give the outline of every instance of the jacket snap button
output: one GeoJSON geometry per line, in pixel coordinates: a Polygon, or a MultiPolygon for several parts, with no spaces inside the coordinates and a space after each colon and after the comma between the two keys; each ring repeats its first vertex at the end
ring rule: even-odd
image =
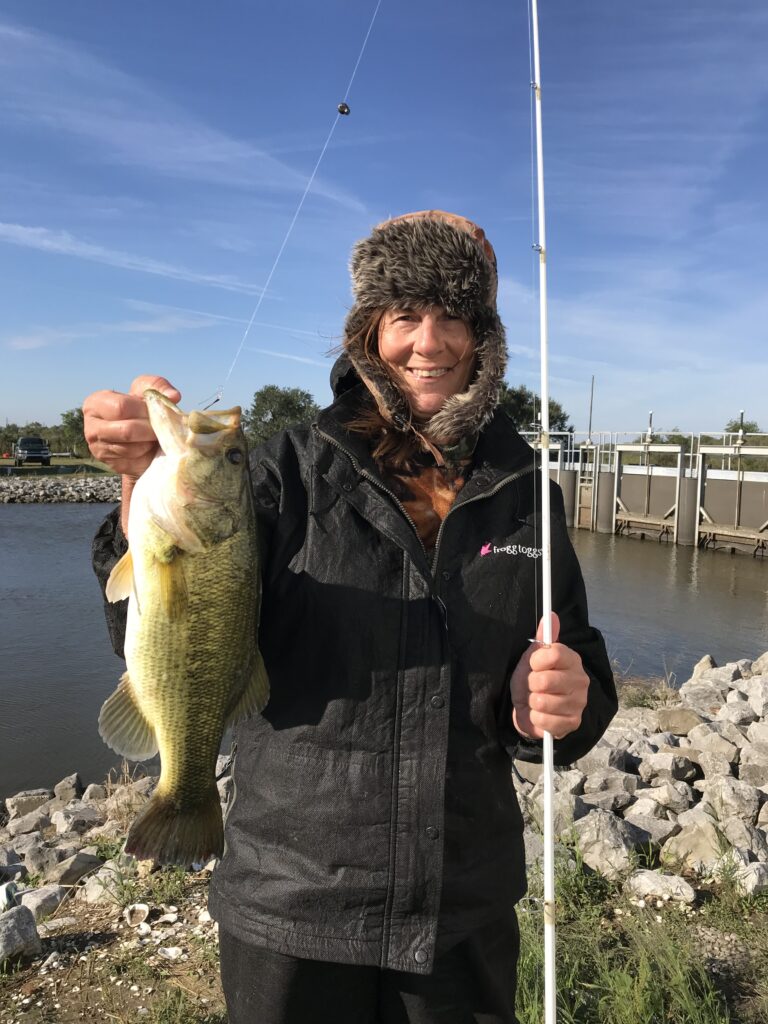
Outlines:
{"type": "Polygon", "coordinates": [[[436,709],[440,709],[444,707],[444,699],[441,695],[436,695],[431,698],[430,702],[432,707],[436,709]]]}
{"type": "Polygon", "coordinates": [[[426,831],[427,837],[431,840],[436,840],[439,836],[439,829],[434,826],[427,826],[426,831]]]}
{"type": "Polygon", "coordinates": [[[418,964],[422,964],[426,963],[428,959],[428,955],[426,951],[422,949],[418,949],[414,954],[414,958],[418,964]]]}
{"type": "Polygon", "coordinates": [[[342,486],[344,491],[346,492],[350,492],[354,489],[353,488],[352,484],[348,483],[344,483],[342,486]]]}
{"type": "Polygon", "coordinates": [[[448,571],[443,571],[442,574],[442,579],[447,582],[451,579],[451,573],[448,571]]]}

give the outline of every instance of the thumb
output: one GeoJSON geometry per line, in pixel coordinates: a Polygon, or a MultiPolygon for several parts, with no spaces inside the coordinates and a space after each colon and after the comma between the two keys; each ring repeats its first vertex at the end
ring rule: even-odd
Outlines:
{"type": "Polygon", "coordinates": [[[181,393],[165,378],[161,376],[151,375],[141,375],[134,379],[131,385],[129,394],[143,396],[144,392],[149,389],[158,391],[177,404],[181,399],[181,393]]]}
{"type": "MultiPolygon", "coordinates": [[[[556,643],[558,639],[560,630],[560,621],[558,616],[555,612],[551,612],[551,643],[556,643]]],[[[539,623],[536,634],[536,640],[540,643],[544,641],[544,619],[543,616],[539,623]]]]}

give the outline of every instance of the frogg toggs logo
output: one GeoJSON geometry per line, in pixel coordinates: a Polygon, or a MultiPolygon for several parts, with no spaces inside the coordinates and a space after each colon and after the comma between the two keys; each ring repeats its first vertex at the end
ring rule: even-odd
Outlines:
{"type": "Polygon", "coordinates": [[[540,558],[542,553],[540,548],[535,548],[517,544],[509,544],[501,546],[489,542],[482,545],[480,551],[481,557],[492,555],[503,555],[522,556],[533,559],[540,558]]]}

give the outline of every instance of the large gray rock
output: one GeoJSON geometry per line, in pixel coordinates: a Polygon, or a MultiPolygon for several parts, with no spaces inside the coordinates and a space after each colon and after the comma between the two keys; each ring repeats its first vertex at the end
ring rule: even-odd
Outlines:
{"type": "Polygon", "coordinates": [[[52,798],[54,794],[50,789],[33,789],[19,792],[13,796],[6,798],[5,802],[10,819],[20,818],[35,810],[52,798]]]}
{"type": "Polygon", "coordinates": [[[708,779],[733,776],[734,768],[733,762],[721,753],[710,751],[704,751],[700,752],[696,752],[692,759],[696,761],[704,774],[704,778],[708,779]]]}
{"type": "Polygon", "coordinates": [[[631,807],[624,815],[624,819],[648,835],[647,844],[654,848],[659,848],[670,838],[675,835],[681,830],[681,826],[676,822],[665,818],[656,817],[649,815],[636,813],[631,807]]]}
{"type": "Polygon", "coordinates": [[[664,808],[677,814],[687,810],[694,802],[693,793],[690,787],[684,782],[665,782],[660,785],[642,791],[644,799],[655,801],[664,808]]]}
{"type": "Polygon", "coordinates": [[[657,709],[659,729],[663,732],[668,732],[678,736],[687,736],[691,730],[705,721],[703,716],[690,708],[682,706],[673,706],[657,709]]]}
{"type": "Polygon", "coordinates": [[[768,675],[757,675],[742,684],[740,688],[746,693],[751,707],[759,719],[767,718],[768,714],[768,675]]]}
{"type": "Polygon", "coordinates": [[[41,943],[37,931],[34,916],[28,908],[23,906],[17,906],[0,915],[0,963],[20,957],[35,957],[41,952],[41,943]]]}
{"type": "Polygon", "coordinates": [[[584,779],[582,790],[585,795],[607,791],[621,791],[633,795],[638,789],[638,780],[636,776],[630,773],[613,768],[605,768],[594,771],[584,779]]]}
{"type": "Polygon", "coordinates": [[[54,786],[54,796],[65,804],[82,796],[83,792],[83,785],[78,773],[73,773],[63,779],[54,786]]]}
{"type": "Polygon", "coordinates": [[[41,832],[32,832],[16,836],[13,841],[12,846],[25,861],[29,850],[41,845],[43,841],[41,832]]]}
{"type": "Polygon", "coordinates": [[[710,654],[706,654],[694,665],[691,678],[696,679],[710,670],[716,668],[717,666],[716,662],[710,654]]]}
{"type": "Polygon", "coordinates": [[[631,875],[624,884],[624,891],[638,899],[656,899],[673,901],[690,905],[695,902],[695,892],[692,886],[682,877],[649,870],[638,870],[631,875]]]}
{"type": "Polygon", "coordinates": [[[768,721],[764,721],[758,720],[751,724],[747,729],[747,738],[751,744],[762,745],[768,750],[768,721]]]}
{"type": "Polygon", "coordinates": [[[103,863],[99,857],[81,851],[58,864],[49,872],[49,880],[65,886],[75,885],[84,876],[99,869],[103,863]]]}
{"type": "Polygon", "coordinates": [[[643,707],[633,707],[629,708],[620,708],[611,724],[611,729],[622,728],[627,728],[632,732],[645,736],[658,732],[660,728],[657,709],[643,707]]]}
{"type": "Polygon", "coordinates": [[[722,706],[714,717],[714,721],[729,722],[740,728],[746,728],[757,720],[757,717],[749,703],[733,703],[722,706]]]}
{"type": "Polygon", "coordinates": [[[626,823],[607,811],[595,809],[575,823],[573,827],[584,862],[590,867],[610,879],[616,879],[630,870],[634,852],[637,847],[637,833],[626,823]]]}
{"type": "Polygon", "coordinates": [[[650,799],[644,795],[649,791],[645,789],[639,791],[636,800],[624,813],[624,817],[635,816],[662,818],[666,818],[666,808],[656,800],[650,799]]]}
{"type": "Polygon", "coordinates": [[[748,850],[759,862],[768,863],[768,842],[764,831],[749,823],[739,818],[731,818],[719,824],[724,836],[733,847],[738,847],[748,850]]]}
{"type": "MultiPolygon", "coordinates": [[[[555,836],[567,835],[571,830],[575,821],[582,817],[588,812],[588,808],[583,801],[582,797],[566,792],[554,792],[553,797],[553,824],[555,836]]],[[[526,802],[531,821],[535,823],[538,828],[543,831],[543,788],[541,783],[537,783],[526,802]]]]}
{"type": "Polygon", "coordinates": [[[27,879],[29,872],[25,864],[18,862],[14,864],[0,865],[0,883],[12,881],[23,881],[27,879]]]}
{"type": "Polygon", "coordinates": [[[19,853],[12,846],[4,845],[0,847],[0,868],[17,863],[21,860],[19,853]]]}
{"type": "Polygon", "coordinates": [[[752,897],[768,892],[768,865],[761,863],[751,863],[737,870],[736,875],[736,881],[740,890],[744,895],[752,897]]]}
{"type": "Polygon", "coordinates": [[[15,818],[9,821],[7,829],[10,836],[16,837],[26,833],[38,832],[46,828],[50,825],[50,819],[47,813],[41,809],[36,809],[20,817],[15,818]]]}
{"type": "Polygon", "coordinates": [[[688,825],[664,844],[661,853],[661,863],[675,867],[679,866],[698,873],[709,873],[725,851],[723,841],[714,825],[707,823],[688,825]]]}
{"type": "Polygon", "coordinates": [[[105,820],[105,814],[97,808],[81,803],[75,803],[62,810],[55,812],[51,818],[51,822],[56,828],[57,834],[73,832],[81,835],[96,826],[103,824],[105,820]]]}
{"type": "Polygon", "coordinates": [[[752,662],[751,668],[753,676],[768,675],[768,650],[756,660],[752,662]]]}
{"type": "Polygon", "coordinates": [[[58,885],[48,885],[24,893],[19,897],[21,904],[29,909],[32,913],[36,922],[41,921],[56,911],[70,891],[69,887],[58,885]]]}
{"type": "Polygon", "coordinates": [[[745,782],[731,778],[705,780],[696,785],[703,790],[701,807],[720,822],[724,822],[731,818],[739,818],[755,825],[762,800],[760,793],[755,787],[745,782]]]}
{"type": "Polygon", "coordinates": [[[654,780],[675,781],[689,781],[695,778],[697,773],[695,764],[681,753],[660,753],[648,756],[640,766],[639,772],[640,776],[646,783],[650,783],[654,780]]]}
{"type": "Polygon", "coordinates": [[[93,803],[97,804],[106,800],[107,794],[105,787],[91,782],[85,790],[82,796],[82,803],[93,803]]]}
{"type": "Polygon", "coordinates": [[[590,752],[576,762],[575,766],[582,772],[587,775],[594,771],[606,768],[615,768],[624,771],[626,756],[625,751],[613,747],[601,739],[590,752]]]}
{"type": "Polygon", "coordinates": [[[617,814],[634,801],[632,795],[625,790],[621,789],[615,789],[611,790],[604,790],[587,794],[583,794],[580,798],[587,808],[599,808],[617,814]]]}

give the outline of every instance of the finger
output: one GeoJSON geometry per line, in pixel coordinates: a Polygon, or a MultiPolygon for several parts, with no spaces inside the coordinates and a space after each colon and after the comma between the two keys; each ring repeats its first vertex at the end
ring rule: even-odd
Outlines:
{"type": "Polygon", "coordinates": [[[530,660],[532,670],[537,672],[549,670],[580,671],[582,664],[580,655],[576,652],[562,644],[554,644],[547,647],[539,645],[535,647],[530,660]]]}
{"type": "Polygon", "coordinates": [[[530,722],[532,730],[538,738],[542,738],[544,732],[548,732],[556,739],[561,739],[575,731],[581,723],[581,715],[566,715],[566,716],[546,714],[531,710],[530,717],[530,722]]]}
{"type": "Polygon", "coordinates": [[[99,391],[88,396],[83,404],[83,410],[86,421],[113,421],[139,419],[148,420],[148,413],[145,402],[139,396],[113,391],[99,391]]]}
{"type": "Polygon", "coordinates": [[[129,419],[107,420],[94,419],[90,423],[86,435],[90,443],[97,443],[121,445],[151,445],[157,440],[149,420],[131,418],[129,419]]]}
{"type": "Polygon", "coordinates": [[[173,402],[178,403],[181,399],[181,394],[165,377],[154,375],[139,375],[132,383],[130,389],[130,394],[135,395],[142,396],[146,390],[151,389],[158,391],[165,395],[173,402]]]}
{"type": "MultiPolygon", "coordinates": [[[[558,616],[555,612],[551,612],[551,638],[550,643],[556,643],[559,637],[560,625],[560,621],[558,616]]],[[[542,617],[537,628],[536,637],[536,641],[540,643],[544,643],[544,618],[542,617]]]]}
{"type": "Polygon", "coordinates": [[[565,695],[573,693],[586,693],[588,681],[588,677],[570,672],[550,670],[531,672],[528,678],[528,692],[533,693],[547,693],[553,695],[565,695]]]}
{"type": "Polygon", "coordinates": [[[556,716],[580,716],[586,703],[577,694],[571,694],[532,693],[529,698],[528,706],[532,713],[556,716]]]}

